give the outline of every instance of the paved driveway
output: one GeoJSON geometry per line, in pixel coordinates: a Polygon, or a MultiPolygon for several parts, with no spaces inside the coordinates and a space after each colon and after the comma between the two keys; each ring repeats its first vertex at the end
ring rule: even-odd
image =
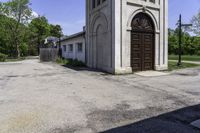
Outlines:
{"type": "Polygon", "coordinates": [[[0,64],[0,133],[96,133],[96,132],[111,133],[196,133],[200,132],[197,128],[190,126],[191,122],[200,118],[200,68],[191,69],[175,72],[167,76],[153,77],[143,77],[134,75],[114,76],[98,72],[94,72],[87,70],[74,70],[49,63],[39,63],[38,60],[28,60],[17,63],[5,64],[0,64]]]}

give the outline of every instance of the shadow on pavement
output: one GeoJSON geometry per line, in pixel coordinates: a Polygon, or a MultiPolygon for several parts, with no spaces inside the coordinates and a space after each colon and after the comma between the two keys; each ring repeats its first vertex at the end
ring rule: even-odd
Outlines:
{"type": "Polygon", "coordinates": [[[198,119],[200,119],[200,105],[194,105],[196,106],[192,106],[184,108],[171,112],[154,117],[147,119],[121,127],[117,127],[100,133],[200,133],[200,129],[193,127],[190,123],[198,119]]]}
{"type": "Polygon", "coordinates": [[[76,67],[68,65],[61,65],[64,67],[71,69],[75,71],[81,71],[92,72],[97,73],[95,72],[100,73],[102,73],[99,75],[112,75],[104,71],[97,69],[86,67],[76,67]]]}

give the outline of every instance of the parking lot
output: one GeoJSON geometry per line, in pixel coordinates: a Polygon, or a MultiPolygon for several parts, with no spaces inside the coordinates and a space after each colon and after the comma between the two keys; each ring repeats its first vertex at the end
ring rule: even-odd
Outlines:
{"type": "Polygon", "coordinates": [[[40,63],[36,58],[15,63],[0,63],[0,133],[95,133],[99,132],[108,133],[180,133],[199,133],[200,130],[190,125],[190,123],[200,118],[200,68],[187,69],[172,72],[168,75],[162,76],[145,77],[133,74],[116,76],[84,69],[77,70],[68,68],[51,63],[40,63]]]}

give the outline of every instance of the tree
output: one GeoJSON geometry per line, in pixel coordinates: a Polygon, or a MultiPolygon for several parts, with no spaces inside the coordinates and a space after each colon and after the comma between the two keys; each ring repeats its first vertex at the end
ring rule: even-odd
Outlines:
{"type": "Polygon", "coordinates": [[[178,52],[178,35],[176,30],[170,29],[168,31],[169,36],[168,34],[169,49],[169,54],[177,54],[178,52]]]}
{"type": "Polygon", "coordinates": [[[1,28],[0,33],[0,53],[7,54],[5,55],[11,56],[15,56],[12,54],[16,51],[13,51],[15,48],[12,42],[12,34],[13,34],[10,29],[11,28],[16,24],[14,23],[16,23],[14,19],[9,18],[4,15],[0,15],[0,30],[1,28]]]}
{"type": "Polygon", "coordinates": [[[195,51],[194,55],[195,54],[196,55],[200,55],[200,37],[193,37],[192,43],[194,47],[195,51]]]}
{"type": "Polygon", "coordinates": [[[28,22],[31,18],[32,11],[30,7],[29,7],[30,5],[29,0],[13,0],[8,2],[2,3],[0,3],[0,12],[8,17],[13,18],[15,21],[15,23],[9,23],[8,21],[7,25],[9,25],[11,31],[12,37],[12,42],[15,46],[15,55],[16,57],[20,57],[20,44],[23,43],[23,39],[20,38],[25,34],[23,34],[24,32],[22,29],[23,25],[28,23],[28,22]]]}
{"type": "MultiPolygon", "coordinates": [[[[188,55],[200,55],[200,37],[195,36],[191,36],[188,32],[184,31],[182,33],[182,47],[183,53],[181,54],[188,55]]],[[[168,40],[169,44],[169,54],[178,54],[178,29],[172,30],[174,29],[169,29],[169,42],[168,40]]]]}
{"type": "Polygon", "coordinates": [[[54,37],[61,38],[59,37],[63,36],[62,29],[60,25],[54,25],[50,24],[50,35],[54,37]]]}
{"type": "Polygon", "coordinates": [[[31,33],[31,35],[30,39],[32,44],[35,44],[35,48],[36,46],[39,53],[39,47],[44,44],[44,42],[45,38],[49,36],[50,32],[50,26],[47,19],[43,16],[33,19],[29,25],[29,29],[31,33]]]}
{"type": "Polygon", "coordinates": [[[52,25],[51,23],[50,28],[50,34],[51,36],[59,38],[59,52],[58,53],[60,58],[62,55],[62,53],[60,41],[61,36],[63,36],[62,29],[60,25],[52,25]]]}
{"type": "Polygon", "coordinates": [[[199,12],[197,15],[193,16],[193,17],[191,21],[193,25],[193,28],[192,29],[195,34],[199,36],[200,36],[200,9],[199,12]]]}
{"type": "Polygon", "coordinates": [[[40,46],[44,44],[44,41],[47,37],[52,36],[59,38],[62,34],[62,29],[60,25],[55,25],[49,24],[47,19],[43,16],[35,18],[33,18],[32,13],[32,9],[31,11],[29,0],[11,0],[8,2],[3,2],[5,3],[0,2],[0,53],[6,54],[7,55],[11,57],[16,57],[30,55],[38,55],[39,49],[40,46]]]}

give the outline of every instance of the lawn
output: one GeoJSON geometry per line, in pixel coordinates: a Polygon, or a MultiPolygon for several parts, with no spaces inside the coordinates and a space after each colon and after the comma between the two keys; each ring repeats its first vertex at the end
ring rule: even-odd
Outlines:
{"type": "MultiPolygon", "coordinates": [[[[183,61],[199,61],[200,63],[200,56],[194,55],[193,56],[189,55],[183,55],[182,58],[183,61]]],[[[169,60],[178,60],[178,55],[169,55],[169,60]]]]}
{"type": "Polygon", "coordinates": [[[188,63],[182,63],[182,65],[181,66],[177,66],[177,62],[171,61],[169,61],[168,71],[171,71],[179,69],[190,68],[196,67],[200,66],[200,65],[196,64],[188,63]]]}

